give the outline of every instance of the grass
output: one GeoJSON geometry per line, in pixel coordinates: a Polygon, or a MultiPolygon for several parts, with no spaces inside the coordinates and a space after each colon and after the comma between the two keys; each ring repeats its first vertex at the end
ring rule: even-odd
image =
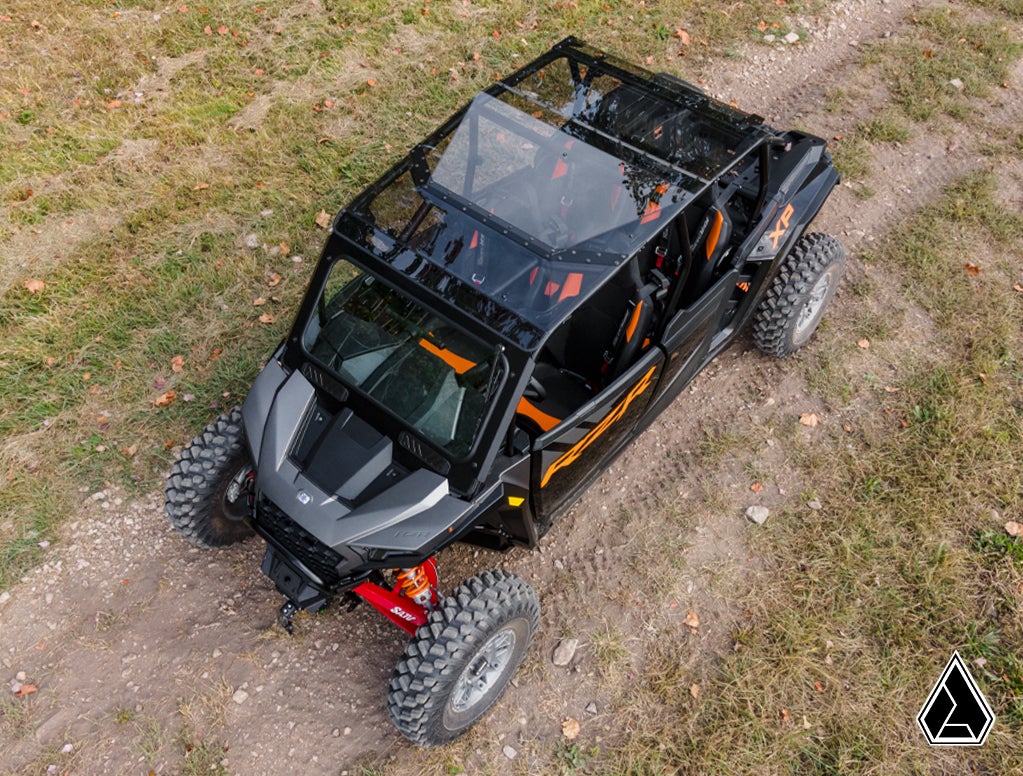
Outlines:
{"type": "MultiPolygon", "coordinates": [[[[824,507],[811,521],[793,511],[753,538],[756,553],[772,560],[771,593],[749,603],[754,618],[736,634],[737,651],[722,662],[696,703],[685,692],[692,678],[672,669],[683,661],[665,646],[651,655],[640,693],[659,705],[668,724],[633,735],[609,766],[609,772],[658,772],[683,761],[691,771],[849,773],[948,771],[1009,772],[1023,757],[1023,665],[1015,648],[1023,638],[1019,613],[1023,597],[1023,550],[991,514],[1018,515],[1023,505],[1023,434],[1019,408],[1023,406],[1023,307],[1008,278],[1023,272],[1023,217],[997,200],[994,176],[980,173],[957,183],[939,200],[893,234],[868,261],[897,267],[906,295],[935,314],[940,334],[932,350],[907,356],[897,365],[899,392],[881,393],[852,436],[839,431],[793,449],[795,464],[824,507]],[[984,748],[938,753],[928,750],[912,720],[954,648],[960,650],[999,720],[984,748]],[[962,244],[997,246],[1006,266],[981,283],[963,270],[962,244]]],[[[843,396],[823,396],[839,405],[843,396]]]]}
{"type": "MultiPolygon", "coordinates": [[[[0,14],[0,40],[12,66],[0,72],[0,396],[0,591],[40,562],[85,495],[109,485],[140,494],[158,488],[174,452],[218,411],[237,402],[286,328],[325,237],[313,220],[319,210],[334,211],[478,89],[571,32],[634,61],[690,78],[700,62],[734,53],[737,42],[762,40],[762,29],[788,30],[798,15],[821,13],[826,4],[752,0],[722,8],[692,0],[474,4],[382,3],[210,2],[184,11],[148,0],[117,6],[91,0],[44,12],[30,0],[10,0],[0,14]],[[155,401],[170,389],[178,398],[162,407],[155,401]]],[[[617,728],[615,745],[552,744],[540,754],[553,772],[661,773],[675,771],[838,773],[1007,771],[1021,760],[1023,667],[1017,654],[1023,550],[989,514],[1020,514],[1021,315],[1020,216],[1000,202],[991,176],[967,178],[894,234],[869,260],[876,266],[897,268],[905,297],[932,314],[940,335],[932,350],[894,363],[896,393],[885,393],[854,371],[841,351],[805,358],[810,387],[831,406],[866,402],[853,433],[823,431],[814,443],[786,437],[787,462],[825,506],[819,513],[773,508],[771,522],[750,536],[756,556],[771,560],[769,593],[741,603],[748,611],[731,652],[694,686],[679,644],[660,631],[635,644],[618,626],[592,640],[597,662],[612,672],[636,655],[642,665],[616,709],[635,726],[617,728]],[[964,654],[999,720],[983,749],[936,753],[926,749],[911,720],[953,647],[964,654]]],[[[971,0],[969,7],[918,13],[911,34],[872,47],[863,63],[895,106],[859,124],[832,148],[840,171],[867,195],[874,145],[909,141],[921,128],[966,119],[998,90],[1021,47],[1007,20],[1021,19],[1019,0],[971,0]]],[[[134,747],[145,760],[176,746],[178,773],[223,773],[222,691],[183,706],[180,736],[123,708],[114,721],[135,731],[134,747]]],[[[753,446],[751,430],[733,424],[708,425],[696,453],[712,469],[753,446]]],[[[15,739],[30,730],[25,704],[0,704],[4,734],[15,739]]],[[[826,110],[841,113],[870,91],[847,85],[828,92],[826,110]]],[[[863,317],[855,335],[897,340],[899,324],[863,317]]],[[[730,502],[710,480],[700,505],[724,510],[730,502]]],[[[999,141],[1003,154],[1023,152],[1023,134],[999,141]]],[[[878,290],[862,280],[857,293],[868,298],[878,290]]],[[[771,480],[759,464],[749,477],[771,480]]]]}

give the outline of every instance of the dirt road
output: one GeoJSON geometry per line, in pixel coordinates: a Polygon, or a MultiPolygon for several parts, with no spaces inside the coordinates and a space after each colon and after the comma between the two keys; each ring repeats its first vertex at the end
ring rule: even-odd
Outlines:
{"type": "MultiPolygon", "coordinates": [[[[812,399],[797,373],[756,353],[741,339],[601,478],[537,551],[498,556],[462,548],[440,558],[442,578],[450,584],[479,569],[501,565],[533,582],[540,594],[545,615],[537,641],[513,688],[454,755],[414,749],[394,732],[384,708],[387,679],[404,645],[402,634],[363,607],[349,614],[336,606],[318,617],[300,616],[294,638],[273,625],[281,599],[258,570],[263,551],[257,542],[213,553],[191,549],[169,530],[159,493],[126,503],[117,491],[81,493],[81,511],[66,525],[64,541],[0,603],[3,632],[0,662],[4,679],[37,686],[20,731],[0,751],[0,769],[10,773],[51,758],[75,774],[180,773],[185,747],[223,744],[225,770],[238,774],[354,774],[362,764],[395,772],[444,771],[453,764],[473,771],[532,770],[530,742],[557,743],[565,717],[580,719],[590,741],[610,746],[628,721],[617,714],[612,701],[629,679],[629,634],[658,629],[686,634],[681,623],[689,610],[700,612],[702,627],[686,641],[689,665],[697,670],[732,648],[731,627],[744,615],[735,600],[760,582],[764,562],[748,553],[743,509],[751,502],[740,456],[723,455],[710,462],[696,454],[717,419],[737,416],[760,428],[790,414],[833,411],[812,399]],[[673,579],[649,580],[646,564],[664,530],[684,536],[690,546],[673,579]],[[577,636],[582,644],[569,669],[552,666],[551,655],[560,638],[577,636]]],[[[878,108],[860,68],[862,46],[905,33],[913,1],[837,2],[829,19],[805,20],[811,36],[798,45],[748,46],[738,57],[709,63],[700,75],[709,91],[782,127],[800,125],[829,138],[847,133],[878,108]],[[834,86],[857,84],[865,98],[827,112],[824,98],[834,86]]],[[[1023,126],[1022,78],[1018,67],[1008,87],[997,93],[976,125],[950,134],[917,129],[910,141],[876,148],[869,184],[876,194],[864,200],[845,184],[832,198],[814,228],[840,236],[852,255],[845,287],[868,274],[883,277],[884,269],[863,267],[858,252],[960,174],[984,164],[979,152],[985,127],[1023,126]]],[[[788,481],[777,445],[747,452],[773,471],[778,487],[757,500],[769,508],[800,492],[805,483],[788,481]]],[[[824,337],[863,312],[842,292],[824,337]]],[[[926,315],[908,315],[907,347],[928,337],[926,315]]],[[[870,312],[885,314],[883,282],[870,312]]]]}

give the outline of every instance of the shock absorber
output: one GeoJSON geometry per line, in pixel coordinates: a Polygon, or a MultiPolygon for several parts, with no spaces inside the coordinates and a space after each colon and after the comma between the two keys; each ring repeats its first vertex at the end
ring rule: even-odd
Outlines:
{"type": "Polygon", "coordinates": [[[409,598],[419,605],[428,609],[432,608],[435,598],[434,590],[436,574],[433,558],[417,566],[398,571],[396,575],[397,586],[401,594],[409,598]],[[431,581],[430,571],[433,572],[431,581]]]}

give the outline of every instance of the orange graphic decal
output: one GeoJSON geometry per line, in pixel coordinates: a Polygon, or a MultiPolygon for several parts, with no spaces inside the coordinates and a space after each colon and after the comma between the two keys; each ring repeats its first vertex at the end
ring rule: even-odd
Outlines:
{"type": "Polygon", "coordinates": [[[426,350],[439,358],[452,367],[457,374],[463,374],[477,364],[447,349],[441,348],[435,345],[425,338],[420,340],[418,344],[426,350]]]}
{"type": "Polygon", "coordinates": [[[773,231],[768,234],[772,241],[772,248],[777,249],[779,240],[788,230],[791,218],[794,213],[794,207],[789,203],[784,210],[776,223],[773,231]]]}
{"type": "Polygon", "coordinates": [[[622,418],[633,401],[650,387],[653,375],[657,368],[653,366],[648,371],[616,406],[589,432],[577,443],[552,463],[544,473],[540,483],[540,487],[545,487],[554,473],[561,469],[569,466],[576,461],[585,450],[616,422],[622,418]]]}
{"type": "Polygon", "coordinates": [[[540,428],[544,432],[548,431],[560,423],[560,419],[557,418],[544,412],[523,397],[519,402],[517,406],[516,412],[534,421],[540,428]]]}

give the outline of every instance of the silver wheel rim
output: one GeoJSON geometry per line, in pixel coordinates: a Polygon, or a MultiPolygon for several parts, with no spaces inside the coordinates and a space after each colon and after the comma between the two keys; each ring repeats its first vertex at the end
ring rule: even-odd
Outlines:
{"type": "Polygon", "coordinates": [[[470,660],[455,683],[450,702],[451,709],[457,713],[462,713],[479,703],[495,685],[508,666],[513,656],[516,639],[515,631],[508,628],[491,636],[470,660]]]}
{"type": "Polygon", "coordinates": [[[796,324],[795,331],[796,338],[800,337],[815,325],[818,317],[822,310],[830,288],[830,274],[826,272],[820,276],[810,292],[807,302],[800,314],[796,324]]]}

